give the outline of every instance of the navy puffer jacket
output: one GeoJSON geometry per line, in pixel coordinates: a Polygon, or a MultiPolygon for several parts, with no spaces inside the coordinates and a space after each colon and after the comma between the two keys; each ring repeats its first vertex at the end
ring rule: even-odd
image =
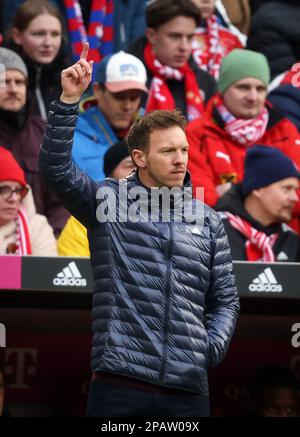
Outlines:
{"type": "MultiPolygon", "coordinates": [[[[224,357],[233,333],[239,309],[239,302],[235,285],[229,246],[221,220],[213,210],[203,204],[204,222],[202,228],[191,223],[167,222],[111,222],[101,223],[96,219],[96,215],[103,217],[103,203],[96,199],[96,193],[99,187],[111,190],[119,201],[119,182],[110,178],[97,184],[78,169],[71,160],[72,140],[77,118],[77,106],[54,102],[50,113],[40,157],[40,170],[74,216],[87,227],[90,243],[91,259],[94,278],[92,371],[102,371],[142,380],[165,387],[176,388],[208,396],[207,366],[217,365],[224,357]]],[[[134,174],[121,182],[122,186],[127,183],[129,189],[142,186],[138,176],[134,174]]]]}

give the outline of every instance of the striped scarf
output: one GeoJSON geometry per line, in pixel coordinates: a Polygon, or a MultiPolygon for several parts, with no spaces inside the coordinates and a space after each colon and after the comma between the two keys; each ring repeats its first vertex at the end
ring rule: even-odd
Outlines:
{"type": "MultiPolygon", "coordinates": [[[[211,74],[215,79],[218,79],[220,67],[222,59],[225,54],[220,42],[219,27],[218,21],[216,15],[213,15],[206,20],[206,30],[205,34],[206,45],[205,50],[195,46],[196,47],[193,51],[193,55],[199,67],[204,70],[211,74]]],[[[201,36],[203,32],[203,28],[197,28],[195,36],[199,35],[201,36]]]]}
{"type": "Polygon", "coordinates": [[[268,111],[265,106],[262,111],[259,115],[254,118],[250,119],[238,119],[225,107],[221,96],[216,96],[217,101],[216,104],[216,108],[222,119],[224,123],[224,129],[233,141],[245,146],[251,146],[261,139],[265,132],[268,124],[269,119],[269,115],[268,111]]]}
{"type": "Polygon", "coordinates": [[[89,24],[87,32],[83,21],[81,7],[78,0],[64,0],[67,15],[68,27],[72,46],[73,56],[76,62],[79,58],[83,47],[83,43],[89,41],[89,49],[88,60],[94,60],[95,63],[99,63],[103,57],[112,53],[113,51],[113,17],[114,11],[113,4],[113,0],[93,0],[92,3],[89,24]]]}
{"type": "Polygon", "coordinates": [[[150,88],[150,91],[146,107],[146,113],[155,110],[170,110],[175,109],[175,101],[166,82],[169,79],[173,79],[179,81],[184,81],[185,85],[186,109],[188,121],[191,121],[202,116],[204,109],[204,105],[203,98],[198,85],[196,77],[193,71],[187,63],[182,67],[177,69],[161,64],[159,60],[156,58],[151,45],[147,43],[144,50],[144,57],[146,65],[153,75],[153,77],[150,88]]]}
{"type": "Polygon", "coordinates": [[[242,218],[236,215],[234,215],[228,212],[224,212],[224,214],[227,218],[231,226],[237,230],[246,237],[245,249],[247,258],[248,261],[252,261],[275,262],[275,256],[273,252],[273,247],[278,237],[278,233],[267,236],[264,232],[256,230],[255,228],[251,226],[249,222],[242,218]]]}
{"type": "Polygon", "coordinates": [[[16,249],[15,254],[20,255],[31,255],[32,252],[31,247],[29,232],[29,227],[27,218],[27,214],[25,208],[21,206],[18,212],[18,216],[16,220],[17,221],[16,236],[16,249]]]}

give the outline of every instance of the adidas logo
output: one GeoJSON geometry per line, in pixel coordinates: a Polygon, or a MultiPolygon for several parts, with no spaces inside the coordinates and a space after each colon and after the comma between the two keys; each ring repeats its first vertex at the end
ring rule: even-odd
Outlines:
{"type": "Polygon", "coordinates": [[[277,258],[276,256],[277,261],[288,261],[289,259],[286,253],[282,251],[277,255],[277,258]]]}
{"type": "Polygon", "coordinates": [[[257,278],[255,278],[249,286],[249,291],[254,292],[282,292],[283,290],[282,285],[278,283],[270,267],[268,267],[262,272],[264,273],[259,274],[257,278]]]}
{"type": "Polygon", "coordinates": [[[56,276],[53,280],[53,284],[56,286],[71,286],[84,287],[88,284],[87,283],[86,279],[82,278],[82,277],[74,261],[73,261],[69,263],[67,267],[66,267],[59,273],[56,276]]]}
{"type": "Polygon", "coordinates": [[[201,235],[201,228],[196,226],[195,225],[192,229],[191,226],[185,226],[185,227],[184,231],[190,234],[197,235],[201,235]]]}
{"type": "Polygon", "coordinates": [[[192,234],[197,235],[201,235],[201,229],[197,227],[194,227],[191,231],[192,234]]]}

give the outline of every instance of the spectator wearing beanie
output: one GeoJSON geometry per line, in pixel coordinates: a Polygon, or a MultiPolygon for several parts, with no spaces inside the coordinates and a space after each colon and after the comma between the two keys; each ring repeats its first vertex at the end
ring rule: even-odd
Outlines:
{"type": "Polygon", "coordinates": [[[300,238],[286,223],[291,220],[292,211],[298,200],[297,190],[299,186],[300,174],[291,160],[278,149],[262,145],[256,145],[248,149],[245,161],[245,176],[243,182],[234,185],[217,203],[216,209],[222,212],[222,216],[228,237],[233,259],[240,260],[272,262],[276,261],[287,262],[300,262],[300,238]]]}
{"type": "Polygon", "coordinates": [[[36,212],[31,190],[26,183],[24,173],[10,152],[4,148],[0,146],[0,254],[3,255],[9,254],[43,256],[53,256],[57,255],[56,241],[51,227],[48,223],[46,217],[37,214],[36,212]]]}
{"type": "Polygon", "coordinates": [[[41,142],[44,130],[44,121],[38,116],[32,114],[30,108],[31,103],[28,94],[27,83],[28,85],[28,73],[26,65],[20,56],[12,50],[0,47],[0,63],[5,67],[5,86],[0,86],[0,145],[11,151],[17,161],[24,171],[27,182],[31,187],[37,212],[46,216],[56,235],[58,236],[69,216],[69,214],[60,201],[40,176],[38,168],[38,162],[41,142]]]}
{"type": "Polygon", "coordinates": [[[247,50],[235,49],[223,59],[221,67],[218,85],[219,93],[211,99],[203,118],[196,120],[188,125],[187,136],[190,144],[188,165],[194,186],[204,187],[204,201],[213,207],[219,199],[232,184],[242,181],[244,176],[244,161],[247,149],[258,143],[275,147],[279,149],[286,155],[300,168],[300,150],[298,144],[300,140],[300,136],[295,126],[272,107],[266,100],[266,94],[270,76],[267,60],[262,54],[247,50]]]}
{"type": "MultiPolygon", "coordinates": [[[[90,255],[86,229],[75,217],[71,216],[61,234],[58,240],[58,251],[60,256],[74,256],[89,257],[90,255]]],[[[107,150],[104,156],[103,170],[106,177],[111,177],[117,179],[121,179],[127,177],[135,168],[135,167],[129,154],[128,147],[126,141],[121,141],[116,143],[107,150]]]]}

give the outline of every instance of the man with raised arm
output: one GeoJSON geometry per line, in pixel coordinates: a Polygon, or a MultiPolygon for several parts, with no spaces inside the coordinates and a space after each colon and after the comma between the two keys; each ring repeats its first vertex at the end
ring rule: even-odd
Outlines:
{"type": "Polygon", "coordinates": [[[71,158],[73,135],[76,124],[79,98],[89,84],[93,65],[86,60],[89,45],[85,45],[80,60],[75,64],[62,72],[62,94],[60,100],[52,103],[40,158],[40,171],[62,199],[71,213],[87,228],[94,279],[93,308],[93,341],[91,359],[92,378],[87,402],[87,416],[171,416],[209,416],[209,397],[207,375],[207,367],[217,365],[224,358],[233,334],[239,310],[239,303],[233,274],[230,252],[222,221],[214,211],[190,196],[188,204],[199,209],[196,216],[184,214],[181,221],[177,219],[183,208],[180,200],[190,186],[190,178],[186,170],[188,145],[185,134],[185,119],[176,111],[155,111],[140,118],[133,124],[128,136],[128,146],[137,171],[121,181],[109,178],[97,183],[77,168],[71,158]],[[175,193],[169,203],[160,197],[156,203],[155,195],[169,193],[175,193]]]}

